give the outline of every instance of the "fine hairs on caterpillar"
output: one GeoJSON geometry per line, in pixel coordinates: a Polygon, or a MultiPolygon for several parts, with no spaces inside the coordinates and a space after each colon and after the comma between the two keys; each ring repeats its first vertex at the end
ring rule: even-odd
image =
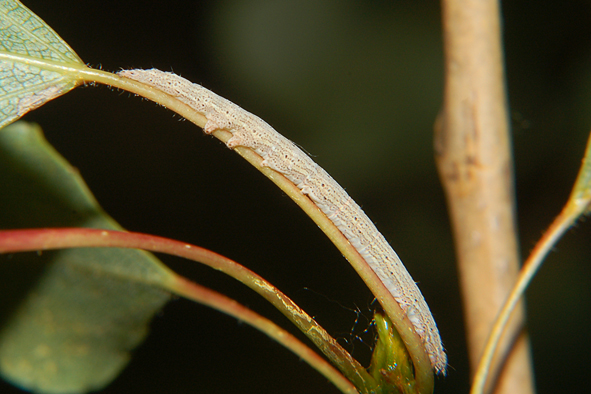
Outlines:
{"type": "Polygon", "coordinates": [[[434,319],[420,291],[398,256],[383,236],[359,206],[331,176],[291,141],[280,134],[263,120],[216,94],[175,74],[154,69],[144,70],[137,69],[120,71],[118,75],[152,86],[181,101],[200,113],[204,114],[207,120],[204,130],[208,134],[223,128],[233,134],[226,144],[231,149],[240,146],[250,148],[263,158],[262,164],[282,174],[299,188],[303,194],[307,195],[337,227],[365,260],[390,292],[408,317],[420,337],[428,355],[432,366],[437,373],[445,374],[447,359],[434,319]]]}

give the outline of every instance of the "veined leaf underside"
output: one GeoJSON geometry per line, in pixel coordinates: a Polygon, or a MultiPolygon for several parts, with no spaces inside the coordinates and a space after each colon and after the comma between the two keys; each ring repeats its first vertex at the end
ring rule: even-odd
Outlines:
{"type": "Polygon", "coordinates": [[[44,60],[53,63],[73,64],[72,63],[84,64],[78,56],[57,34],[38,17],[16,0],[1,0],[0,5],[0,95],[0,128],[19,118],[29,111],[39,107],[46,102],[67,92],[78,85],[78,80],[66,74],[44,69],[38,66],[29,64],[31,59],[44,60]]]}

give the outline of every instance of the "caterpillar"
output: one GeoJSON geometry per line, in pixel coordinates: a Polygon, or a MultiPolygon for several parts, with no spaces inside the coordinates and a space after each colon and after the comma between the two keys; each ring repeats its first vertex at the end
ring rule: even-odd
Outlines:
{"type": "Polygon", "coordinates": [[[209,134],[222,128],[233,134],[226,144],[231,149],[240,146],[250,148],[263,158],[262,164],[282,174],[299,188],[303,194],[307,195],[337,227],[365,260],[407,315],[415,330],[421,339],[433,368],[438,373],[445,374],[447,359],[436,324],[428,306],[416,284],[391,246],[360,207],[333,178],[294,143],[280,134],[263,120],[222,97],[173,73],[152,69],[120,70],[119,75],[156,88],[188,105],[196,111],[205,115],[207,121],[204,127],[204,132],[209,134]]]}

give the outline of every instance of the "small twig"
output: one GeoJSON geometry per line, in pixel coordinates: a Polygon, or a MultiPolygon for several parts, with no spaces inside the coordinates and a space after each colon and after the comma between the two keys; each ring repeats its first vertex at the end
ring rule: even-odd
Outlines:
{"type": "Polygon", "coordinates": [[[296,338],[269,320],[249,310],[231,299],[191,282],[169,270],[166,277],[152,278],[150,284],[205,304],[242,320],[265,333],[296,354],[325,376],[345,393],[358,393],[351,383],[355,383],[361,389],[365,387],[371,389],[373,380],[361,365],[346,352],[329,334],[282,292],[253,272],[225,257],[200,247],[169,239],[145,234],[118,231],[82,228],[56,228],[50,229],[9,230],[0,231],[0,253],[47,250],[77,247],[115,247],[134,248],[174,255],[202,263],[228,274],[253,289],[275,306],[310,338],[341,370],[350,380],[345,379],[343,375],[296,338]]]}
{"type": "Polygon", "coordinates": [[[565,206],[538,242],[520,271],[518,279],[502,309],[495,323],[485,348],[476,373],[471,394],[479,394],[483,392],[489,370],[500,338],[514,309],[547,255],[551,249],[580,216],[588,213],[591,202],[591,137],[587,144],[585,156],[571,194],[565,206]]]}

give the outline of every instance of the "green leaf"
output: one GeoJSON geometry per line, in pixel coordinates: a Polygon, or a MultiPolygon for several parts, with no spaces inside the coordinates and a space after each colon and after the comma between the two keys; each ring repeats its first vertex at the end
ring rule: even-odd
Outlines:
{"type": "Polygon", "coordinates": [[[19,118],[29,111],[39,107],[46,102],[63,94],[77,86],[80,82],[73,74],[64,72],[64,67],[72,65],[84,66],[83,62],[77,55],[47,24],[19,2],[15,0],[1,0],[0,5],[0,128],[19,118]]]}
{"type": "MultiPolygon", "coordinates": [[[[79,393],[99,389],[113,380],[129,361],[130,351],[145,338],[150,320],[169,299],[169,294],[152,286],[170,279],[171,272],[149,253],[131,249],[103,248],[86,248],[42,253],[22,253],[0,256],[0,298],[0,375],[20,387],[42,393],[79,393]]],[[[22,121],[0,130],[0,228],[78,226],[120,230],[119,226],[101,210],[77,172],[45,140],[39,127],[22,121]]]]}

